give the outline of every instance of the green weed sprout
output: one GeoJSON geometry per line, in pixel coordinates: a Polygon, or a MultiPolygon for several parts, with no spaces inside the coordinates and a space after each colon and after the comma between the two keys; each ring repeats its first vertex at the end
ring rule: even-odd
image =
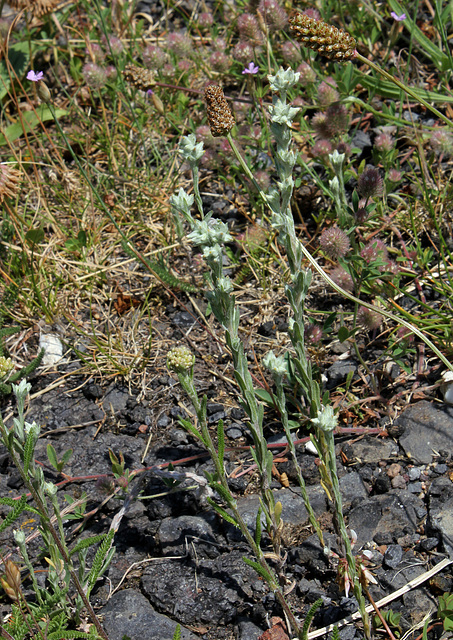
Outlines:
{"type": "MultiPolygon", "coordinates": [[[[41,536],[44,544],[48,570],[47,582],[50,588],[43,588],[38,585],[33,566],[28,554],[24,533],[20,530],[14,531],[14,537],[24,564],[29,572],[37,603],[27,603],[20,595],[20,585],[14,584],[15,593],[19,608],[12,620],[14,638],[18,640],[26,635],[42,616],[49,620],[50,627],[47,632],[54,631],[59,635],[46,637],[73,638],[91,638],[98,637],[109,640],[88,598],[97,580],[106,569],[114,553],[112,546],[114,530],[105,535],[91,537],[80,542],[70,551],[66,545],[61,510],[58,502],[56,485],[45,480],[42,467],[36,464],[33,456],[41,428],[35,423],[30,424],[25,419],[25,401],[32,386],[23,379],[18,385],[13,385],[13,391],[16,397],[18,417],[13,419],[13,427],[7,428],[0,417],[0,440],[6,447],[25,485],[33,498],[34,507],[27,505],[27,496],[23,495],[18,501],[8,498],[0,498],[0,503],[12,509],[0,526],[0,531],[11,525],[23,511],[30,511],[39,517],[41,536]],[[76,618],[84,606],[92,622],[96,634],[68,631],[68,624],[73,617],[67,598],[71,581],[76,590],[76,618]],[[85,565],[88,547],[101,542],[90,569],[85,565]],[[77,572],[72,559],[76,557],[78,561],[77,572]],[[28,612],[21,617],[22,604],[28,612]]],[[[38,636],[43,637],[38,625],[38,636]]]]}

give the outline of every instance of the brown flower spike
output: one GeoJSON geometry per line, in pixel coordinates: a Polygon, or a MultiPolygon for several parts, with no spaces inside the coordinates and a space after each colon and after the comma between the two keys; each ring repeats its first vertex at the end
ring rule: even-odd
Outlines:
{"type": "Polygon", "coordinates": [[[235,125],[235,121],[230,108],[225,98],[223,91],[219,85],[208,85],[205,89],[205,99],[207,107],[207,114],[208,122],[213,137],[219,137],[227,135],[235,125]]]}
{"type": "Polygon", "coordinates": [[[12,0],[8,3],[12,8],[16,10],[20,10],[24,9],[31,12],[34,16],[38,18],[55,10],[58,4],[60,4],[61,0],[12,0]]]}
{"type": "Polygon", "coordinates": [[[308,47],[316,51],[327,58],[339,61],[346,61],[355,57],[356,53],[356,40],[350,35],[341,29],[335,27],[321,21],[308,17],[307,15],[296,12],[289,19],[290,27],[290,31],[294,38],[308,47]]]}
{"type": "Polygon", "coordinates": [[[14,197],[18,192],[21,175],[21,172],[6,163],[0,163],[0,203],[7,197],[14,197]]]}

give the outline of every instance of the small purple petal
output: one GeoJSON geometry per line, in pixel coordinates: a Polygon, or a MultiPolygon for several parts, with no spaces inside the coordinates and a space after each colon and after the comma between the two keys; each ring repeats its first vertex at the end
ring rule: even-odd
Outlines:
{"type": "Polygon", "coordinates": [[[41,79],[42,81],[43,75],[44,75],[42,71],[36,73],[32,70],[30,70],[27,75],[27,79],[34,82],[39,82],[41,79]]]}
{"type": "Polygon", "coordinates": [[[406,14],[404,13],[402,13],[399,17],[398,14],[393,11],[392,10],[391,15],[394,19],[394,20],[398,21],[402,21],[406,19],[406,14]]]}
{"type": "Polygon", "coordinates": [[[248,66],[242,71],[242,74],[250,74],[254,75],[258,73],[259,71],[259,67],[252,62],[250,62],[248,66]]]}

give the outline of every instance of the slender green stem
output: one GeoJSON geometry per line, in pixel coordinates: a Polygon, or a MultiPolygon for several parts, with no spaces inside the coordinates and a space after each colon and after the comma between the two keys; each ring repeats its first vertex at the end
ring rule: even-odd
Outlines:
{"type": "Polygon", "coordinates": [[[227,138],[233,152],[240,164],[246,175],[250,179],[263,200],[267,205],[267,198],[251,172],[244,159],[236,146],[234,141],[230,133],[228,133],[227,138]]]}
{"type": "Polygon", "coordinates": [[[429,110],[449,126],[453,128],[453,122],[434,107],[427,102],[422,97],[396,78],[374,63],[357,52],[354,59],[356,59],[372,68],[374,71],[393,83],[410,96],[417,102],[424,105],[429,110]]]}
{"type": "Polygon", "coordinates": [[[333,430],[323,430],[326,448],[325,454],[331,482],[331,488],[334,495],[334,500],[335,514],[341,538],[345,551],[345,555],[348,565],[348,572],[353,584],[354,594],[358,603],[364,627],[365,638],[369,640],[371,637],[370,623],[361,586],[357,572],[355,560],[343,515],[342,500],[336,465],[335,446],[333,430]]]}

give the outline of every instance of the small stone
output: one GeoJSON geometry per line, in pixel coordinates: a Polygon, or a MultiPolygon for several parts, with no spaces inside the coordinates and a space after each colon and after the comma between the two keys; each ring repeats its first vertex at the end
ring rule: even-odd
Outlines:
{"type": "Polygon", "coordinates": [[[434,537],[430,537],[425,539],[420,542],[420,547],[425,551],[431,551],[437,547],[438,543],[439,543],[438,538],[434,537]]]}
{"type": "Polygon", "coordinates": [[[185,311],[177,312],[174,316],[171,323],[179,327],[191,327],[196,321],[192,315],[185,311]]]}
{"type": "Polygon", "coordinates": [[[393,537],[391,533],[390,532],[382,531],[383,532],[378,532],[374,535],[373,540],[376,544],[380,546],[383,545],[390,545],[393,541],[393,537]]]}
{"type": "Polygon", "coordinates": [[[188,436],[187,432],[182,429],[172,429],[170,435],[173,443],[178,444],[188,444],[188,436]]]}
{"type": "Polygon", "coordinates": [[[241,429],[235,426],[233,426],[226,429],[226,435],[230,438],[235,440],[240,438],[244,435],[243,434],[241,429]]]}
{"type": "Polygon", "coordinates": [[[392,488],[397,489],[405,489],[406,487],[406,483],[403,477],[402,476],[398,476],[394,478],[393,478],[391,482],[392,488]]]}
{"type": "Polygon", "coordinates": [[[399,545],[403,548],[407,548],[411,547],[419,542],[419,534],[415,533],[413,534],[407,534],[397,538],[396,542],[399,545]]]}
{"type": "Polygon", "coordinates": [[[208,403],[206,409],[207,415],[210,416],[220,412],[224,412],[224,407],[222,404],[218,403],[208,403]]]}
{"type": "Polygon", "coordinates": [[[185,410],[183,408],[179,407],[173,407],[170,411],[170,415],[173,419],[177,420],[180,418],[186,419],[187,418],[187,414],[185,410]]]}
{"type": "Polygon", "coordinates": [[[418,467],[413,467],[409,468],[407,473],[408,475],[409,481],[413,482],[419,479],[421,474],[421,469],[418,467]]]}
{"type": "Polygon", "coordinates": [[[384,555],[384,564],[388,567],[386,568],[394,569],[398,566],[402,559],[403,555],[403,548],[399,545],[389,545],[384,555]]]}
{"type": "Polygon", "coordinates": [[[407,487],[408,491],[412,493],[417,494],[421,493],[423,490],[423,486],[421,482],[411,482],[407,487]]]}
{"type": "Polygon", "coordinates": [[[376,479],[373,485],[374,492],[377,494],[382,494],[386,493],[390,490],[391,486],[390,480],[387,476],[383,475],[382,475],[377,478],[376,479]]]}
{"type": "Polygon", "coordinates": [[[446,464],[436,464],[433,470],[435,474],[440,475],[441,475],[445,474],[448,470],[448,468],[446,464]]]}
{"type": "Polygon", "coordinates": [[[236,420],[241,420],[245,415],[245,410],[240,407],[236,407],[231,409],[230,414],[231,419],[236,420]]]}
{"type": "Polygon", "coordinates": [[[389,478],[394,478],[400,474],[402,469],[401,465],[397,463],[393,463],[388,467],[387,472],[386,472],[389,478]]]}
{"type": "Polygon", "coordinates": [[[208,416],[208,424],[217,424],[220,420],[224,420],[226,416],[225,412],[223,411],[219,411],[221,412],[215,413],[213,414],[208,416]]]}
{"type": "Polygon", "coordinates": [[[87,399],[91,400],[95,400],[101,398],[103,394],[102,387],[99,385],[95,383],[87,385],[82,389],[83,394],[87,399]]]}
{"type": "Polygon", "coordinates": [[[156,423],[156,426],[160,428],[164,428],[168,426],[170,422],[170,418],[165,414],[162,414],[158,419],[156,423]]]}

